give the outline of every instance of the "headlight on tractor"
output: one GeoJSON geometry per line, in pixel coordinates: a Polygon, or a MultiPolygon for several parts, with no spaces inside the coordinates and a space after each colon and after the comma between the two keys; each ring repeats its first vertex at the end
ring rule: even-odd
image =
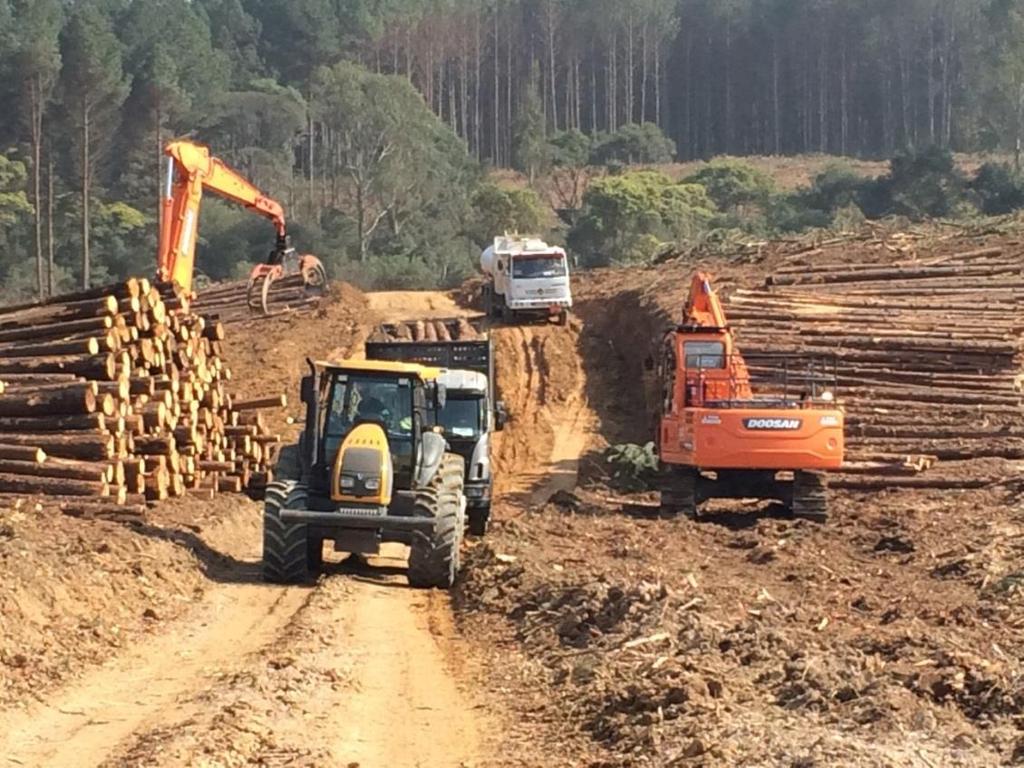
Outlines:
{"type": "Polygon", "coordinates": [[[355,478],[349,475],[345,475],[343,474],[340,479],[340,487],[343,489],[350,490],[355,487],[355,478]]]}
{"type": "Polygon", "coordinates": [[[364,485],[367,490],[372,491],[378,491],[380,488],[380,478],[369,478],[364,481],[364,485]]]}

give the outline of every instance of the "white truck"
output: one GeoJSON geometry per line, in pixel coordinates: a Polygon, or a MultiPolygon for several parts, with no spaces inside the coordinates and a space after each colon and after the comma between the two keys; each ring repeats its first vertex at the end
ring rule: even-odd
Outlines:
{"type": "Polygon", "coordinates": [[[402,332],[397,324],[384,324],[365,346],[367,359],[418,363],[443,368],[438,380],[446,388],[446,402],[437,416],[450,449],[461,456],[465,463],[464,491],[467,501],[467,513],[470,535],[485,536],[489,523],[492,499],[492,480],[490,454],[492,432],[503,430],[508,418],[505,405],[495,397],[495,362],[493,344],[487,334],[474,331],[472,338],[465,338],[459,334],[460,321],[452,319],[430,321],[434,327],[445,326],[443,337],[417,338],[402,332]]]}
{"type": "Polygon", "coordinates": [[[484,290],[485,309],[489,316],[500,317],[509,324],[520,318],[539,318],[556,321],[563,325],[567,324],[572,302],[569,278],[569,265],[565,250],[535,238],[504,235],[495,239],[494,243],[482,252],[480,260],[482,270],[490,279],[484,290]]]}

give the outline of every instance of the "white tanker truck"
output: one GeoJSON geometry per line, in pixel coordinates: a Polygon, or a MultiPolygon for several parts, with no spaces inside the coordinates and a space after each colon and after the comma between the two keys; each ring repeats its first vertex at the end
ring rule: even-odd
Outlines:
{"type": "Polygon", "coordinates": [[[522,318],[536,318],[556,321],[563,325],[567,324],[572,301],[569,279],[569,265],[564,249],[549,245],[540,239],[507,235],[495,238],[494,243],[482,252],[480,260],[482,270],[490,279],[484,290],[485,309],[488,315],[502,318],[506,322],[510,323],[522,318]]]}

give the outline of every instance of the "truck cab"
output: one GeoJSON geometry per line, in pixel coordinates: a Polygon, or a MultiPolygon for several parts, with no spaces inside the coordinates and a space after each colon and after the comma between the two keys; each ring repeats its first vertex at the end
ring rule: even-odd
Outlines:
{"type": "Polygon", "coordinates": [[[457,339],[457,319],[432,321],[449,326],[453,340],[396,340],[396,326],[385,324],[378,329],[378,334],[365,345],[366,357],[372,360],[400,361],[434,366],[440,369],[437,382],[445,390],[445,404],[436,412],[436,422],[452,451],[464,460],[468,530],[474,536],[485,536],[489,524],[492,499],[492,480],[490,454],[492,432],[502,430],[508,417],[504,404],[496,399],[495,386],[494,353],[492,341],[483,333],[472,339],[457,339]]]}
{"type": "Polygon", "coordinates": [[[510,322],[523,318],[555,320],[561,324],[567,324],[572,303],[568,259],[564,249],[549,245],[540,239],[504,236],[498,238],[481,254],[481,268],[492,280],[485,289],[485,303],[488,314],[510,322]]]}

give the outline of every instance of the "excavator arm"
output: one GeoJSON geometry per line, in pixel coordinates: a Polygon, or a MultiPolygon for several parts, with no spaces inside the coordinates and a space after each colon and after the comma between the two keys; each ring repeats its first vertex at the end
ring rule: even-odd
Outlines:
{"type": "Polygon", "coordinates": [[[173,281],[189,292],[192,288],[200,206],[204,191],[210,191],[239,204],[271,220],[277,232],[276,246],[271,262],[276,254],[279,260],[288,246],[284,210],[280,204],[264,195],[261,191],[216,157],[212,157],[207,147],[184,141],[177,141],[167,145],[165,153],[168,157],[168,169],[165,193],[163,197],[158,260],[158,279],[165,281],[173,281]]]}
{"type": "Polygon", "coordinates": [[[700,328],[725,330],[728,326],[723,307],[715,291],[711,286],[710,276],[703,272],[696,272],[692,278],[690,292],[683,313],[683,324],[689,326],[700,328]]]}

